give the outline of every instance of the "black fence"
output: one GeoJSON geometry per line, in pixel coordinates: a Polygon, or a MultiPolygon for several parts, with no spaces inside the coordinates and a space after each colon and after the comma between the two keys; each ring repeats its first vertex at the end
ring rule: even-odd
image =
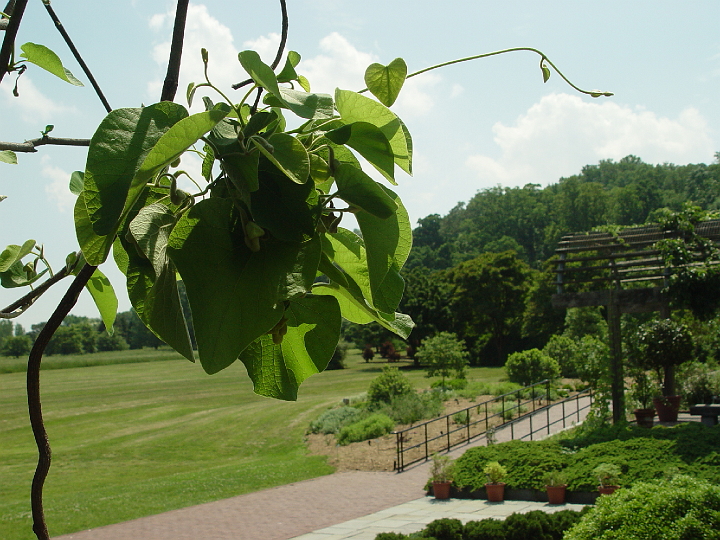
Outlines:
{"type": "Polygon", "coordinates": [[[567,421],[575,417],[580,422],[580,412],[589,408],[592,402],[592,392],[587,390],[551,403],[550,381],[546,380],[493,398],[452,413],[395,432],[397,457],[393,468],[401,473],[406,467],[422,461],[428,460],[433,453],[447,451],[454,447],[468,443],[482,436],[492,440],[496,430],[509,425],[511,435],[511,439],[515,439],[515,424],[522,420],[529,419],[529,430],[517,439],[533,439],[536,434],[544,430],[549,435],[552,426],[562,422],[563,428],[567,427],[567,421]],[[558,406],[561,411],[560,418],[551,421],[551,413],[558,406]],[[590,398],[586,405],[581,406],[580,401],[584,397],[590,398]]]}

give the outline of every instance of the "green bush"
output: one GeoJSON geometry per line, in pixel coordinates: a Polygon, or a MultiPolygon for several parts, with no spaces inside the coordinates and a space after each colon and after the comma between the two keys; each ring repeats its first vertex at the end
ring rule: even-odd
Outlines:
{"type": "Polygon", "coordinates": [[[372,404],[385,403],[390,404],[394,397],[411,394],[415,392],[411,382],[395,367],[385,366],[381,375],[375,378],[371,383],[368,390],[368,401],[372,404]]]}
{"type": "Polygon", "coordinates": [[[375,540],[404,540],[409,539],[407,535],[401,533],[389,532],[383,532],[385,533],[380,533],[376,535],[375,540]]]}
{"type": "Polygon", "coordinates": [[[716,539],[720,537],[720,486],[683,476],[669,480],[637,484],[631,488],[618,491],[611,497],[602,497],[597,503],[596,508],[565,534],[565,540],[600,540],[604,539],[663,540],[716,539]]]}
{"type": "Polygon", "coordinates": [[[378,413],[374,413],[366,418],[355,423],[346,426],[341,429],[338,435],[338,443],[344,445],[355,442],[358,442],[379,437],[393,431],[395,423],[391,418],[384,414],[378,413]]]}
{"type": "Polygon", "coordinates": [[[464,536],[466,540],[506,540],[504,521],[496,519],[489,518],[479,521],[473,521],[466,523],[465,527],[464,536]]]}
{"type": "Polygon", "coordinates": [[[577,365],[577,346],[575,340],[567,336],[561,335],[552,335],[548,342],[542,350],[543,353],[557,361],[561,371],[561,376],[567,378],[578,378],[577,365]]]}
{"type": "Polygon", "coordinates": [[[442,518],[429,523],[422,533],[422,536],[426,538],[434,538],[437,540],[463,540],[464,527],[462,523],[459,519],[449,518],[442,518]]]}
{"type": "Polygon", "coordinates": [[[465,389],[468,385],[467,379],[449,379],[445,380],[434,381],[431,385],[431,388],[435,389],[436,388],[453,391],[457,391],[465,389]]]}
{"type": "Polygon", "coordinates": [[[526,386],[539,382],[545,379],[557,379],[560,375],[560,367],[556,360],[551,358],[537,349],[528,350],[514,353],[509,356],[505,366],[508,377],[510,381],[526,386]]]}
{"type": "Polygon", "coordinates": [[[383,413],[392,418],[396,423],[403,424],[411,424],[426,419],[432,418],[438,416],[442,410],[442,395],[436,392],[427,392],[420,394],[414,392],[410,394],[396,396],[392,398],[390,404],[374,409],[377,412],[383,413]]]}
{"type": "Polygon", "coordinates": [[[341,428],[358,420],[362,412],[357,408],[345,406],[328,410],[323,413],[315,420],[311,422],[308,431],[315,434],[319,433],[326,434],[337,434],[341,428]]]}

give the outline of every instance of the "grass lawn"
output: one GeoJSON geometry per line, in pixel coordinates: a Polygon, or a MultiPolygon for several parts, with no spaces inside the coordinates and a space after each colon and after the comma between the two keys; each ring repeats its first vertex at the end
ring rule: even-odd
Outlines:
{"type": "MultiPolygon", "coordinates": [[[[53,462],[45,491],[45,510],[51,536],[109,524],[332,473],[324,458],[306,455],[302,437],[309,422],[326,408],[365,391],[384,363],[365,363],[358,354],[348,355],[348,369],[315,375],[302,385],[298,401],[289,403],[256,396],[240,362],[213,376],[205,375],[200,366],[181,359],[47,370],[41,374],[43,409],[53,451],[53,462]]],[[[24,373],[0,373],[0,522],[0,539],[33,540],[30,516],[29,489],[37,455],[27,416],[24,373]]],[[[471,368],[469,378],[496,382],[505,374],[501,368],[471,368]]],[[[417,388],[429,386],[423,371],[408,371],[408,375],[417,388]]],[[[105,353],[109,360],[135,351],[105,353]]],[[[156,351],[144,350],[151,357],[156,351]]],[[[137,355],[129,360],[139,362],[137,355]]]]}

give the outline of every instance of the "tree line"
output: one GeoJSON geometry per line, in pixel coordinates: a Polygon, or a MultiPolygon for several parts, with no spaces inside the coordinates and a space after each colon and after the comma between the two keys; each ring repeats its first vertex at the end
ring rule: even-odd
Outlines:
{"type": "MultiPolygon", "coordinates": [[[[689,203],[710,212],[720,209],[720,155],[718,151],[715,163],[679,165],[669,164],[651,165],[634,156],[628,156],[618,161],[606,160],[582,168],[581,172],[543,188],[535,184],[512,188],[498,187],[481,190],[467,203],[460,203],[444,217],[434,213],[419,220],[414,232],[414,245],[402,275],[405,281],[405,293],[399,309],[412,317],[417,325],[407,341],[415,348],[427,337],[443,331],[454,332],[466,343],[472,365],[503,365],[510,353],[535,348],[543,348],[553,335],[560,335],[567,330],[566,313],[551,307],[550,297],[555,292],[553,268],[548,262],[562,236],[604,226],[629,226],[655,222],[667,210],[679,212],[689,203]]],[[[346,325],[344,336],[359,346],[379,343],[393,338],[378,325],[346,325]]]]}

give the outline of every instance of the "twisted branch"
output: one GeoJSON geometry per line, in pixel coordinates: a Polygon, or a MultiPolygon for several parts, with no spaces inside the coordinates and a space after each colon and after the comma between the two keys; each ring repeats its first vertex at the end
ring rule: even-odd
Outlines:
{"type": "Polygon", "coordinates": [[[186,23],[189,0],[179,0],[177,6],[170,54],[168,64],[168,68],[161,95],[160,101],[173,101],[176,93],[179,81],[179,73],[183,48],[184,34],[186,23]]]}

